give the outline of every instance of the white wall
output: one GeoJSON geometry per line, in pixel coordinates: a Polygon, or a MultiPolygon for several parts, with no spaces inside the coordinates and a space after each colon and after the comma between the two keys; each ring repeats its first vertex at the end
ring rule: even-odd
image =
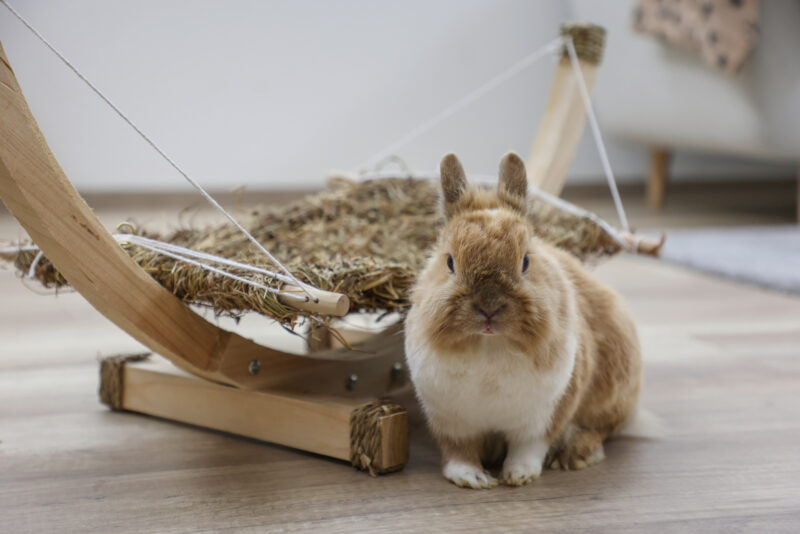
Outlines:
{"type": "MultiPolygon", "coordinates": [[[[565,3],[554,1],[492,0],[409,0],[402,2],[360,0],[314,1],[106,0],[9,0],[24,16],[195,178],[212,190],[319,187],[330,168],[354,169],[360,162],[553,37],[560,21],[571,18],[565,3]]],[[[157,190],[188,190],[188,185],[70,72],[4,8],[0,7],[0,38],[47,140],[73,183],[84,191],[157,190]]],[[[508,149],[527,153],[549,90],[553,62],[545,59],[399,152],[413,169],[432,169],[445,151],[459,152],[469,172],[493,173],[499,156],[508,149]]],[[[678,175],[786,174],[785,166],[743,166],[724,160],[680,156],[675,167],[678,175]]],[[[611,144],[611,162],[622,179],[641,179],[647,161],[643,147],[611,144]]],[[[593,146],[586,135],[570,172],[572,181],[600,180],[601,169],[593,146]]]]}

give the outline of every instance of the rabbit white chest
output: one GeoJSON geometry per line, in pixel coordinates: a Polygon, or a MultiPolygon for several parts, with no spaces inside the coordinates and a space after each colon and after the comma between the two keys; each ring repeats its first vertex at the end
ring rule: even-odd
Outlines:
{"type": "Polygon", "coordinates": [[[493,431],[503,432],[508,435],[545,436],[558,402],[568,385],[574,364],[577,343],[575,335],[569,337],[554,365],[545,372],[536,368],[530,355],[509,349],[497,337],[483,337],[480,344],[469,353],[457,356],[436,354],[430,347],[418,345],[413,341],[417,336],[406,337],[406,354],[413,381],[425,412],[431,423],[449,436],[466,438],[493,431]]]}

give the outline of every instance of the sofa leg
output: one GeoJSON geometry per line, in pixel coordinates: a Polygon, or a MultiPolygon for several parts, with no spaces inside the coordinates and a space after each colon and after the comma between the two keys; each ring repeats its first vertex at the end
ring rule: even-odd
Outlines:
{"type": "Polygon", "coordinates": [[[647,198],[649,206],[654,210],[658,211],[662,208],[664,204],[668,179],[668,170],[671,157],[671,152],[665,149],[659,148],[653,148],[650,154],[650,169],[647,186],[647,198]]]}

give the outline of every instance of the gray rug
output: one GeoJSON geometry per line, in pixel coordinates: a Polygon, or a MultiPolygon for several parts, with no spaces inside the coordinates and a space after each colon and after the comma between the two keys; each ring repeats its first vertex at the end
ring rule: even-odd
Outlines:
{"type": "Polygon", "coordinates": [[[711,274],[793,294],[800,294],[800,225],[784,225],[780,226],[686,229],[668,231],[662,257],[665,261],[689,267],[711,274]]]}

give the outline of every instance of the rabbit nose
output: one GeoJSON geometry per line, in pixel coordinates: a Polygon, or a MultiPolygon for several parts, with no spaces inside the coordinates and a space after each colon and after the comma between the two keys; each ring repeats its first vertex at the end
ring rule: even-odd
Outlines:
{"type": "Polygon", "coordinates": [[[485,309],[481,308],[478,309],[479,313],[485,317],[487,321],[491,320],[491,318],[495,316],[501,310],[502,306],[490,311],[486,311],[485,309]]]}

